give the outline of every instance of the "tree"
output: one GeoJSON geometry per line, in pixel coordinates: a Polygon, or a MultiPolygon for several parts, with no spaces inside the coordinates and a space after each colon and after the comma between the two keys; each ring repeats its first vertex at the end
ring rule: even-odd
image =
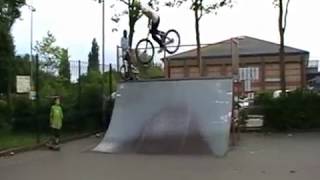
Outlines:
{"type": "Polygon", "coordinates": [[[25,0],[1,0],[0,3],[0,28],[7,28],[7,30],[10,30],[16,19],[20,17],[21,13],[19,8],[23,6],[25,4],[25,0]]]}
{"type": "Polygon", "coordinates": [[[11,62],[14,58],[14,46],[12,36],[10,32],[8,32],[4,29],[0,29],[0,78],[0,93],[7,93],[7,95],[9,95],[11,91],[10,88],[11,79],[12,75],[12,64],[11,62]]]}
{"type": "Polygon", "coordinates": [[[70,72],[70,65],[69,58],[68,49],[66,49],[62,48],[59,53],[59,57],[58,58],[60,59],[59,70],[59,76],[64,80],[68,82],[70,82],[71,73],[70,72]]]}
{"type": "Polygon", "coordinates": [[[7,99],[9,108],[11,109],[11,99],[10,97],[12,81],[12,64],[11,62],[14,58],[14,48],[15,50],[13,39],[11,33],[11,28],[14,23],[16,19],[20,17],[21,13],[19,8],[25,4],[25,0],[1,0],[0,3],[0,78],[0,93],[7,93],[7,99]]]}
{"type": "Polygon", "coordinates": [[[147,67],[146,66],[142,64],[138,64],[137,67],[139,71],[139,78],[146,79],[163,78],[164,78],[164,71],[160,63],[154,63],[147,67]]]}
{"type": "Polygon", "coordinates": [[[30,55],[28,54],[24,54],[26,55],[19,55],[15,56],[13,63],[14,73],[12,74],[17,75],[29,75],[30,73],[30,55]]]}
{"type": "Polygon", "coordinates": [[[59,66],[59,59],[58,59],[61,49],[60,47],[55,45],[56,39],[54,35],[48,31],[46,36],[42,38],[42,40],[36,42],[35,50],[39,56],[40,58],[40,68],[45,70],[48,73],[52,74],[56,74],[57,70],[59,66]]]}
{"type": "Polygon", "coordinates": [[[287,0],[286,3],[285,8],[284,5],[285,0],[274,0],[273,2],[275,6],[279,8],[278,29],[279,27],[280,43],[279,53],[280,65],[280,80],[281,90],[284,95],[286,92],[286,88],[285,69],[285,57],[284,38],[285,32],[287,24],[287,19],[289,6],[290,0],[287,0]]]}
{"type": "Polygon", "coordinates": [[[94,71],[99,72],[99,47],[95,38],[94,38],[92,42],[92,45],[91,50],[88,56],[88,72],[94,71]]]}
{"type": "Polygon", "coordinates": [[[171,0],[173,1],[168,1],[165,6],[174,7],[180,7],[183,3],[188,2],[192,3],[190,9],[194,11],[195,25],[196,36],[197,48],[197,57],[199,64],[199,68],[200,74],[202,77],[203,73],[203,64],[201,54],[201,49],[200,30],[200,21],[203,16],[203,15],[208,14],[213,12],[217,13],[217,10],[222,7],[229,5],[231,5],[232,1],[233,0],[217,0],[214,2],[207,0],[171,0]]]}

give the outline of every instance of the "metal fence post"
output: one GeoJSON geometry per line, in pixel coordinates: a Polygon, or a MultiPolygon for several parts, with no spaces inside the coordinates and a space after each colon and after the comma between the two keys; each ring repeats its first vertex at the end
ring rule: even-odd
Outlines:
{"type": "MultiPolygon", "coordinates": [[[[105,88],[104,75],[104,71],[103,71],[101,76],[102,78],[102,89],[101,87],[102,93],[101,92],[102,98],[102,107],[101,111],[102,109],[101,113],[102,112],[101,117],[102,127],[106,119],[105,117],[106,113],[105,114],[106,110],[105,112],[106,106],[106,99],[105,88]]],[[[104,67],[104,64],[103,65],[104,67]]]]}
{"type": "Polygon", "coordinates": [[[36,93],[36,119],[35,117],[36,121],[36,143],[40,143],[40,137],[39,120],[39,111],[40,101],[39,96],[40,98],[39,93],[39,85],[40,87],[39,82],[39,58],[37,54],[36,56],[36,70],[35,74],[36,78],[36,89],[35,87],[36,93]]]}
{"type": "Polygon", "coordinates": [[[117,56],[117,72],[120,72],[120,57],[119,48],[121,47],[117,46],[117,52],[116,50],[117,56]]]}
{"type": "Polygon", "coordinates": [[[78,60],[78,104],[79,112],[80,114],[81,104],[81,62],[82,61],[78,60]]]}
{"type": "Polygon", "coordinates": [[[109,64],[109,98],[111,98],[113,88],[112,85],[113,84],[112,77],[112,64],[109,64]]]}

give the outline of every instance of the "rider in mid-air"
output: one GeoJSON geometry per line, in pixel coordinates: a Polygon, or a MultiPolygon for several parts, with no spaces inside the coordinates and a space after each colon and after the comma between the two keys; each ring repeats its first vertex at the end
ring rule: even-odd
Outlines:
{"type": "Polygon", "coordinates": [[[164,48],[164,46],[161,39],[160,33],[161,33],[158,29],[158,28],[160,21],[160,17],[152,8],[153,6],[151,2],[148,3],[148,6],[143,5],[139,0],[135,0],[134,5],[134,6],[140,10],[141,10],[142,14],[146,16],[147,17],[149,21],[148,24],[150,28],[151,25],[150,33],[152,34],[152,38],[159,44],[160,48],[158,52],[162,52],[164,48]],[[160,39],[159,37],[160,35],[160,39]]]}

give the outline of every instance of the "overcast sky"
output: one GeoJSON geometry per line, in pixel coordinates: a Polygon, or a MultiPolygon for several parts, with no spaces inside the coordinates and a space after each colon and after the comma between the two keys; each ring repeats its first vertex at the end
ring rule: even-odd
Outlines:
{"type": "MultiPolygon", "coordinates": [[[[48,30],[53,33],[57,40],[57,45],[68,49],[72,60],[78,60],[87,61],[87,57],[90,50],[92,39],[96,37],[101,48],[101,5],[93,0],[27,0],[27,3],[32,4],[36,9],[34,16],[34,41],[41,40],[48,30]]],[[[273,0],[236,0],[233,9],[225,8],[219,11],[217,15],[212,14],[204,16],[201,20],[201,43],[212,43],[231,38],[232,37],[245,35],[273,42],[278,42],[279,38],[277,26],[277,12],[272,3],[273,0]]],[[[310,51],[310,59],[315,59],[320,60],[320,50],[319,41],[320,23],[317,21],[320,16],[320,1],[314,0],[291,0],[285,41],[286,45],[305,50],[310,51]]],[[[192,11],[186,6],[178,9],[172,9],[165,7],[161,7],[160,14],[161,18],[160,29],[165,30],[172,28],[177,29],[181,36],[182,44],[193,44],[196,42],[195,38],[194,19],[192,11]]],[[[117,0],[106,0],[106,36],[105,40],[106,46],[105,50],[107,63],[111,62],[114,63],[116,58],[116,46],[119,44],[123,29],[127,28],[127,17],[124,17],[118,25],[109,20],[114,13],[123,11],[126,8],[119,2],[111,10],[110,5],[117,0]],[[114,27],[120,28],[118,32],[111,32],[114,27]]],[[[15,39],[16,50],[18,54],[30,53],[30,12],[27,7],[22,7],[22,17],[15,24],[13,28],[13,35],[15,39]]],[[[136,31],[135,42],[139,39],[146,36],[147,30],[147,20],[143,18],[136,24],[136,31]]]]}

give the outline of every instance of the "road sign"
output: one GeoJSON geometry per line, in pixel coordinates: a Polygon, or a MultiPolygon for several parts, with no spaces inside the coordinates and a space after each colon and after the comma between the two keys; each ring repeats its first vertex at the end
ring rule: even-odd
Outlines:
{"type": "Polygon", "coordinates": [[[30,92],[31,89],[30,84],[30,76],[22,76],[18,75],[17,77],[16,75],[16,89],[17,93],[26,93],[30,92]]]}

